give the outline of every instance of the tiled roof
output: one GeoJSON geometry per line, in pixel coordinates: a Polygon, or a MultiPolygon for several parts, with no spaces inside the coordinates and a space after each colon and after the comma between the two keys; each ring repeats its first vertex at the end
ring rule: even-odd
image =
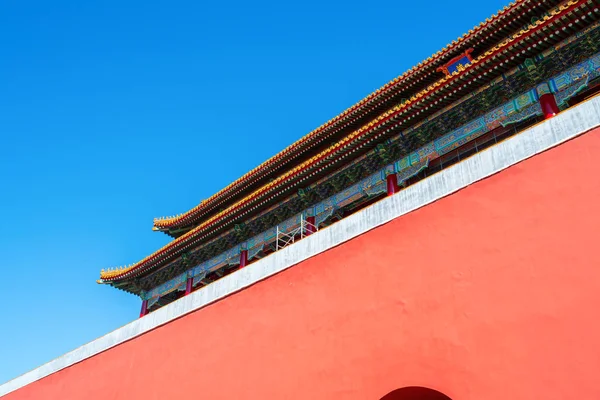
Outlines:
{"type": "MultiPolygon", "coordinates": [[[[331,157],[336,157],[344,151],[352,152],[351,146],[362,145],[361,140],[373,141],[377,136],[368,137],[378,126],[395,117],[402,117],[409,120],[421,112],[417,110],[410,115],[408,114],[409,108],[426,100],[430,96],[441,90],[446,89],[451,83],[472,72],[485,62],[492,62],[501,51],[512,49],[514,45],[541,29],[545,28],[548,24],[581,5],[585,4],[587,0],[571,0],[552,11],[549,16],[533,24],[527,29],[522,30],[475,59],[464,70],[445,77],[414,96],[407,102],[392,108],[375,119],[315,156],[306,161],[227,208],[203,222],[196,227],[139,262],[129,266],[101,272],[101,282],[106,282],[134,277],[142,273],[149,268],[163,262],[166,258],[194,248],[205,238],[213,225],[222,222],[225,218],[233,216],[241,217],[258,208],[265,202],[277,195],[282,186],[290,179],[299,179],[303,181],[323,167],[331,157]]],[[[432,105],[426,105],[424,109],[428,108],[432,105]]]]}
{"type": "Polygon", "coordinates": [[[409,78],[420,72],[427,67],[435,66],[447,55],[458,50],[467,40],[493,33],[488,31],[497,29],[495,24],[510,17],[509,13],[519,10],[521,6],[532,6],[540,2],[532,0],[517,0],[508,5],[491,17],[487,19],[433,55],[402,74],[349,108],[334,118],[325,123],[268,160],[261,164],[185,213],[176,216],[156,218],[154,224],[154,230],[166,230],[180,226],[189,225],[197,221],[198,217],[209,207],[218,207],[241,190],[254,179],[273,169],[278,163],[294,154],[305,142],[318,140],[322,132],[338,122],[346,122],[352,118],[352,114],[376,100],[391,89],[402,84],[409,78]]]}

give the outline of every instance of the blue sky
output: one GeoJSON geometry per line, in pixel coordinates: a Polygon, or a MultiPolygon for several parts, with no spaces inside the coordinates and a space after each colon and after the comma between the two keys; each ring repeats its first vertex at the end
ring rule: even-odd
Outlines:
{"type": "Polygon", "coordinates": [[[0,384],[137,318],[140,299],[95,282],[101,268],[133,263],[168,242],[168,236],[151,231],[153,217],[184,212],[305,134],[435,52],[504,6],[508,0],[465,0],[453,4],[440,0],[424,2],[386,1],[220,2],[133,0],[73,1],[3,0],[0,4],[0,205],[4,229],[0,230],[0,327],[0,384]]]}

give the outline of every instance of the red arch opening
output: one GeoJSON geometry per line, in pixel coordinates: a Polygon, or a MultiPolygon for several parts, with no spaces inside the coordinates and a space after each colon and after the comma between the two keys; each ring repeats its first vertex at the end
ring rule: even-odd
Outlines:
{"type": "Polygon", "coordinates": [[[442,393],[432,389],[421,387],[413,386],[415,387],[406,387],[392,391],[379,400],[453,400],[442,393]]]}

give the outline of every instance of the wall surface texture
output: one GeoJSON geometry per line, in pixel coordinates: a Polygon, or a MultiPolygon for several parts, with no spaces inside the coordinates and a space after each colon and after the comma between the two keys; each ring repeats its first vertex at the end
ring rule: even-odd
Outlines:
{"type": "MultiPolygon", "coordinates": [[[[600,129],[596,129],[367,232],[229,296],[7,394],[4,400],[45,399],[85,400],[106,399],[334,399],[379,400],[393,390],[408,386],[424,386],[439,390],[454,400],[479,399],[600,399],[600,321],[596,316],[600,297],[600,253],[598,247],[600,220],[600,129]]],[[[327,236],[327,229],[306,240],[327,236]]],[[[423,182],[443,178],[443,172],[423,182]]],[[[370,218],[368,211],[359,218],[370,218]]]]}

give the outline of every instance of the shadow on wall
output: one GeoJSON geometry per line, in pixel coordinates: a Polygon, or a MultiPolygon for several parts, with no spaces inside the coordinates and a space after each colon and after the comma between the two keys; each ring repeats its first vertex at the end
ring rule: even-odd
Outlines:
{"type": "Polygon", "coordinates": [[[407,387],[395,390],[389,393],[379,400],[452,400],[447,396],[435,390],[423,387],[418,387],[407,387]]]}

